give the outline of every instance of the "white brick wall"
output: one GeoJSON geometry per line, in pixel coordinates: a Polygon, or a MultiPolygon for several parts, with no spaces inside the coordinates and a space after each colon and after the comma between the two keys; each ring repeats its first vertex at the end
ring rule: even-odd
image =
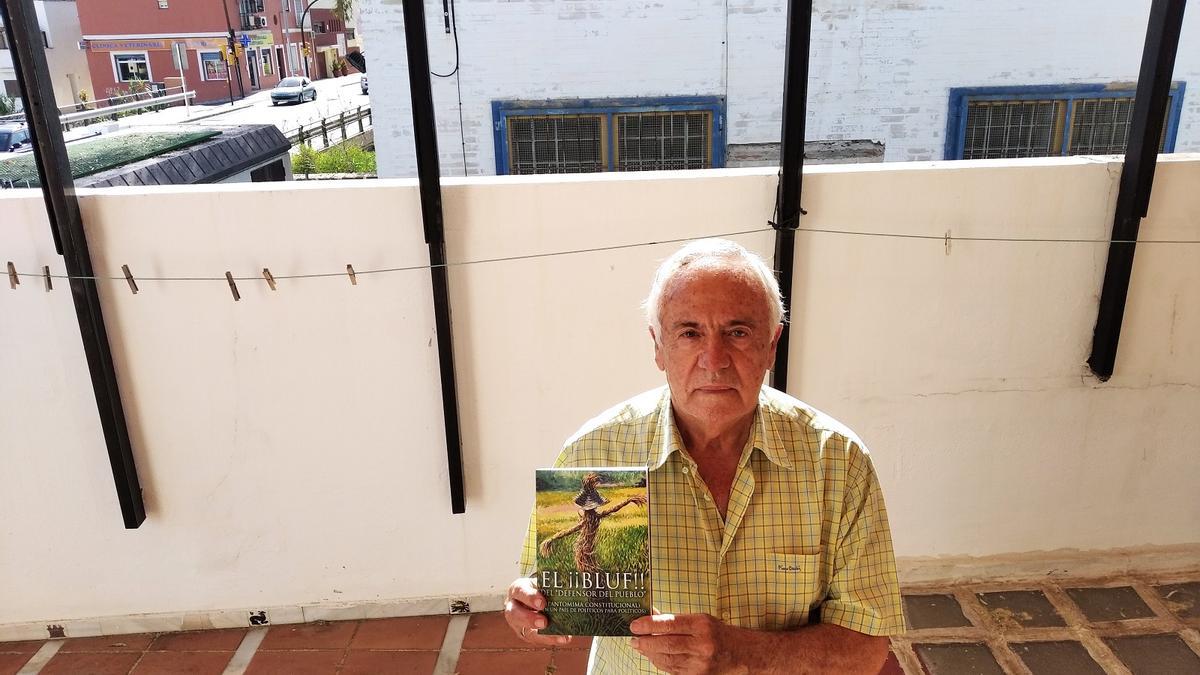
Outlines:
{"type": "MultiPolygon", "coordinates": [[[[523,99],[694,95],[727,96],[728,143],[778,142],[780,123],[786,0],[456,0],[462,66],[457,78],[434,79],[442,170],[444,175],[495,174],[491,105],[495,99],[523,99]],[[461,87],[463,130],[459,131],[458,83],[461,87]]],[[[1054,3],[1012,0],[997,4],[963,0],[818,0],[813,15],[807,139],[866,139],[884,142],[886,161],[942,159],[949,95],[951,87],[1115,82],[1136,80],[1150,0],[1064,0],[1054,3]]],[[[402,13],[399,0],[359,0],[370,71],[380,175],[415,176],[402,13]]],[[[1200,152],[1200,18],[1194,10],[1187,15],[1173,79],[1189,83],[1175,150],[1200,152]]],[[[431,65],[436,72],[450,72],[454,63],[454,39],[444,32],[440,0],[425,1],[431,65]]]]}

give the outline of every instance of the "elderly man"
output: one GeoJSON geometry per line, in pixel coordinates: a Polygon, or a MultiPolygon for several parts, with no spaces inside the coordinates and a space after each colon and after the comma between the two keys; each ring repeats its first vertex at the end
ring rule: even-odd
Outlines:
{"type": "MultiPolygon", "coordinates": [[[[645,304],[656,364],[666,374],[667,386],[630,399],[587,423],[568,443],[558,458],[557,467],[650,466],[652,594],[657,614],[631,623],[634,638],[596,638],[588,667],[591,674],[657,673],[878,673],[888,653],[887,636],[904,630],[890,534],[882,496],[867,450],[852,431],[806,404],[763,385],[781,333],[783,308],[777,283],[768,265],[735,242],[704,239],[683,247],[660,266],[645,304]]],[[[538,635],[546,624],[545,601],[531,577],[517,579],[509,588],[505,620],[525,641],[539,645],[565,644],[570,638],[538,635]]],[[[523,572],[532,572],[534,536],[532,525],[522,555],[523,572]]]]}

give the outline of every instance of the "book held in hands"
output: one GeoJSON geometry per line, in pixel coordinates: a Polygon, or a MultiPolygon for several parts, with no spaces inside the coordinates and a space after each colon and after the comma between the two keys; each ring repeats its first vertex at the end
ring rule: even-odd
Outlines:
{"type": "Polygon", "coordinates": [[[549,625],[539,632],[546,635],[630,636],[629,623],[639,617],[651,614],[650,552],[648,470],[644,467],[628,468],[537,469],[536,476],[536,504],[535,517],[537,548],[536,583],[548,602],[544,611],[549,625]]]}

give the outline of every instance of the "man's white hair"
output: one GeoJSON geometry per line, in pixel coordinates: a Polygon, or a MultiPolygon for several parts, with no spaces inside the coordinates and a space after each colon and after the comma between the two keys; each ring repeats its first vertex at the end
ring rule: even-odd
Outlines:
{"type": "Polygon", "coordinates": [[[735,242],[717,238],[691,241],[662,262],[656,273],[648,295],[643,304],[649,326],[654,330],[655,339],[660,345],[662,339],[661,320],[663,293],[675,276],[685,268],[699,261],[720,261],[742,269],[762,285],[769,307],[770,325],[774,326],[786,320],[782,299],[778,282],[771,268],[761,257],[735,242]]]}

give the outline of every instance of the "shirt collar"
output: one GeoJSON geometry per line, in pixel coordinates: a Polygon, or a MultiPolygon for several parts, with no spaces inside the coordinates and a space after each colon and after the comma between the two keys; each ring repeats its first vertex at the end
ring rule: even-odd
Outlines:
{"type": "MultiPolygon", "coordinates": [[[[782,442],[769,414],[770,403],[764,390],[760,390],[749,442],[752,448],[759,450],[772,462],[781,467],[791,469],[794,465],[782,442]]],[[[656,438],[650,448],[657,448],[657,456],[648,456],[648,463],[651,470],[660,468],[674,451],[684,455],[681,438],[672,413],[669,387],[664,387],[664,392],[659,406],[656,438]]]]}

